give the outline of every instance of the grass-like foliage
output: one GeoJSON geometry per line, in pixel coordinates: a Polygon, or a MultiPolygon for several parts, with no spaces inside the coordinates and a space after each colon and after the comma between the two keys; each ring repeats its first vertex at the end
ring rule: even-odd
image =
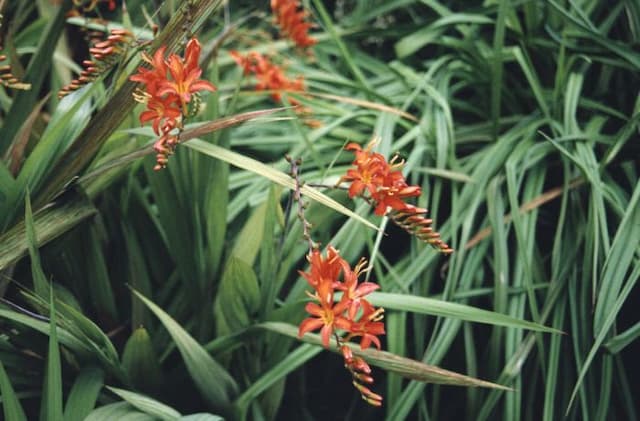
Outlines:
{"type": "Polygon", "coordinates": [[[639,310],[637,282],[640,275],[640,8],[638,1],[556,0],[267,0],[152,0],[0,0],[0,403],[4,420],[269,420],[273,419],[424,420],[637,420],[639,310]]]}

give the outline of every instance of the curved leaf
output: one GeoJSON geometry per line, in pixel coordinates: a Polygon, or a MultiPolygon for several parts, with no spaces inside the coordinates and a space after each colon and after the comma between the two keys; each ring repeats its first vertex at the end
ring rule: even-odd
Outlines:
{"type": "MultiPolygon", "coordinates": [[[[505,390],[512,390],[507,387],[450,371],[434,366],[428,365],[418,361],[403,357],[384,351],[372,349],[362,350],[357,346],[350,346],[354,355],[363,357],[368,363],[410,379],[428,383],[475,387],[482,387],[505,390]]],[[[291,337],[297,338],[298,330],[297,326],[279,322],[269,322],[256,326],[262,328],[291,337]]],[[[321,346],[322,342],[320,335],[307,333],[302,337],[302,341],[321,346]]],[[[340,352],[333,338],[330,345],[330,350],[336,353],[340,352]]]]}
{"type": "Polygon", "coordinates": [[[183,328],[170,316],[154,303],[133,289],[134,294],[159,318],[173,339],[193,380],[204,398],[214,407],[221,407],[230,404],[231,397],[237,393],[237,386],[234,380],[224,368],[209,355],[203,347],[183,328]]]}
{"type": "Polygon", "coordinates": [[[519,319],[500,313],[485,310],[462,304],[444,301],[431,298],[400,294],[375,292],[369,296],[370,300],[374,305],[396,310],[413,312],[435,316],[454,318],[472,322],[508,327],[526,329],[536,331],[552,333],[564,333],[559,330],[532,322],[519,319]]]}
{"type": "Polygon", "coordinates": [[[83,421],[157,421],[157,418],[139,411],[127,402],[116,402],[118,403],[109,404],[94,410],[83,421]]]}
{"type": "Polygon", "coordinates": [[[22,407],[17,397],[1,361],[0,362],[0,394],[2,398],[2,405],[4,414],[4,418],[8,421],[27,421],[26,416],[22,407]]]}
{"type": "Polygon", "coordinates": [[[181,415],[178,411],[156,400],[141,394],[113,387],[107,386],[108,389],[136,408],[163,421],[173,421],[179,418],[181,415]]]}

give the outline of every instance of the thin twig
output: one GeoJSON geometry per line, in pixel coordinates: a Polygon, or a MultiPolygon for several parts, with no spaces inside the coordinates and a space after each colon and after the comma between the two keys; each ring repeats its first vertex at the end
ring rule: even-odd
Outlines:
{"type": "Polygon", "coordinates": [[[285,158],[290,164],[290,175],[295,181],[295,189],[293,195],[293,200],[297,202],[297,214],[298,218],[301,222],[303,230],[303,237],[308,243],[310,253],[317,248],[317,244],[311,239],[310,230],[312,224],[307,221],[304,214],[305,209],[307,205],[302,198],[301,191],[303,184],[300,180],[299,174],[300,166],[302,162],[300,158],[294,159],[287,155],[285,158]]]}

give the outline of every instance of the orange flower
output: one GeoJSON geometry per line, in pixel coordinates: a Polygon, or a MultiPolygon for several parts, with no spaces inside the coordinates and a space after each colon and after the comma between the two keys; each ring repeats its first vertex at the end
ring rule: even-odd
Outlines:
{"type": "MultiPolygon", "coordinates": [[[[306,333],[314,330],[321,329],[320,333],[324,347],[328,349],[330,338],[335,329],[348,329],[352,323],[342,315],[348,304],[347,301],[341,300],[339,303],[334,305],[333,302],[322,301],[320,305],[313,303],[309,303],[305,306],[305,310],[314,317],[306,318],[300,325],[298,335],[300,337],[306,333]]],[[[333,299],[333,293],[329,294],[333,299]]]]}
{"type": "Polygon", "coordinates": [[[165,167],[168,161],[168,156],[173,153],[179,141],[179,136],[169,134],[175,128],[182,129],[183,120],[188,114],[188,104],[191,100],[193,94],[202,91],[214,91],[216,86],[205,80],[199,79],[202,73],[198,63],[201,50],[200,44],[196,38],[192,38],[186,45],[184,59],[174,53],[165,59],[166,46],[161,46],[152,57],[143,52],[142,58],[151,68],[139,67],[138,72],[130,77],[131,81],[138,82],[145,86],[145,91],[133,94],[137,100],[146,104],[147,108],[140,116],[141,123],[151,120],[154,132],[160,137],[154,145],[157,154],[156,158],[157,164],[154,169],[160,169],[165,167]]]}
{"type": "Polygon", "coordinates": [[[350,339],[354,337],[362,337],[360,344],[361,349],[367,349],[373,342],[379,350],[381,346],[378,336],[386,334],[385,333],[384,323],[379,321],[382,317],[384,310],[383,308],[375,309],[366,299],[359,300],[362,311],[359,321],[353,322],[349,328],[349,333],[348,338],[350,339]]]}
{"type": "Polygon", "coordinates": [[[379,285],[371,282],[358,283],[358,277],[363,272],[362,268],[367,264],[366,260],[361,259],[354,271],[345,271],[344,276],[344,282],[341,283],[337,283],[336,288],[344,292],[344,296],[349,300],[348,317],[351,320],[355,320],[359,308],[362,302],[366,301],[362,298],[379,288],[379,285]]]}
{"type": "Polygon", "coordinates": [[[161,135],[163,133],[167,133],[176,127],[178,119],[182,116],[182,112],[177,106],[178,98],[174,95],[169,95],[164,98],[154,96],[149,98],[147,104],[147,109],[140,114],[139,119],[142,124],[151,120],[153,121],[152,126],[154,131],[157,135],[161,135]]]}
{"type": "Polygon", "coordinates": [[[162,46],[156,50],[152,58],[145,52],[142,53],[142,59],[151,66],[151,69],[146,68],[141,66],[137,69],[139,73],[132,75],[129,79],[132,81],[138,82],[146,86],[146,92],[152,96],[158,96],[158,92],[160,87],[167,77],[167,73],[168,69],[164,58],[166,50],[166,46],[162,46]]]}
{"type": "MultiPolygon", "coordinates": [[[[275,64],[266,56],[255,52],[251,52],[244,56],[236,51],[231,51],[230,54],[237,64],[242,68],[245,75],[252,73],[255,75],[257,82],[255,89],[259,91],[265,90],[304,91],[304,86],[303,76],[299,76],[293,80],[288,78],[281,67],[275,64]]],[[[271,94],[273,100],[279,102],[281,99],[281,93],[275,92],[271,94]]],[[[291,99],[290,104],[297,105],[298,101],[291,99]]]]}
{"type": "Polygon", "coordinates": [[[348,170],[345,176],[340,179],[338,184],[344,181],[350,181],[349,197],[364,196],[365,190],[369,194],[368,198],[372,200],[375,207],[374,214],[383,216],[389,208],[400,211],[404,210],[408,206],[403,200],[409,197],[419,196],[421,192],[420,187],[408,185],[402,172],[398,168],[402,165],[394,163],[395,158],[389,163],[381,154],[372,152],[374,141],[370,143],[364,150],[357,144],[349,143],[345,149],[354,151],[355,157],[353,162],[354,168],[348,170]]]}
{"type": "Polygon", "coordinates": [[[326,282],[337,283],[341,272],[350,272],[349,264],[345,260],[341,258],[337,250],[331,246],[327,246],[327,257],[323,258],[319,250],[313,250],[311,254],[306,257],[310,264],[310,273],[299,271],[299,272],[309,283],[313,288],[317,288],[321,284],[326,282]]]}
{"type": "Polygon", "coordinates": [[[298,47],[305,48],[316,44],[317,40],[309,36],[308,30],[314,25],[304,20],[308,17],[308,12],[302,10],[298,10],[300,3],[296,0],[271,0],[271,6],[275,19],[276,24],[279,26],[281,31],[295,43],[298,47]]]}
{"type": "Polygon", "coordinates": [[[362,336],[361,346],[368,346],[372,343],[379,347],[380,343],[376,335],[384,335],[384,324],[379,321],[382,315],[383,309],[375,309],[363,297],[377,289],[378,285],[368,282],[359,284],[357,279],[367,261],[362,260],[353,272],[345,260],[341,258],[337,250],[329,245],[325,259],[318,250],[313,250],[307,258],[310,263],[310,272],[299,272],[316,292],[309,296],[320,304],[308,303],[305,308],[307,312],[313,316],[304,320],[299,327],[299,336],[314,330],[321,329],[323,345],[328,347],[330,337],[337,328],[349,332],[348,338],[362,336]],[[344,292],[338,303],[334,303],[334,295],[336,290],[344,292]],[[361,305],[363,310],[358,320],[355,319],[361,305]]]}
{"type": "Polygon", "coordinates": [[[173,80],[165,78],[161,83],[161,86],[157,94],[159,95],[172,94],[177,96],[180,100],[184,114],[187,114],[186,104],[190,102],[191,98],[191,94],[201,91],[216,91],[215,86],[206,80],[198,79],[203,72],[198,63],[201,48],[197,39],[193,38],[187,43],[185,54],[185,60],[175,54],[171,54],[168,59],[167,64],[168,68],[173,80]]]}

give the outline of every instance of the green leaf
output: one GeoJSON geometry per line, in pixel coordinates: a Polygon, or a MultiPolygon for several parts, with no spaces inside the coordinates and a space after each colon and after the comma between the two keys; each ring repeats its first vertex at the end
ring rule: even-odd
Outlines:
{"type": "Polygon", "coordinates": [[[219,289],[214,305],[216,327],[218,335],[225,335],[230,334],[250,325],[252,317],[258,310],[260,302],[260,292],[256,276],[251,267],[243,260],[232,255],[229,259],[225,267],[219,289]]]}
{"type": "Polygon", "coordinates": [[[594,315],[593,329],[596,336],[601,332],[603,325],[619,295],[625,275],[630,271],[637,262],[634,258],[640,247],[640,183],[638,183],[632,196],[627,206],[627,210],[618,228],[605,262],[599,284],[600,288],[595,308],[594,315]]]}
{"type": "Polygon", "coordinates": [[[177,421],[223,421],[225,420],[221,417],[216,415],[204,413],[196,413],[198,414],[193,414],[185,416],[180,417],[177,421]]]}
{"type": "Polygon", "coordinates": [[[47,297],[49,290],[49,286],[48,284],[40,263],[40,258],[38,250],[38,244],[34,227],[33,217],[31,209],[31,204],[28,191],[25,198],[25,223],[29,253],[31,260],[31,268],[34,287],[36,294],[42,297],[47,297]]]}
{"type": "Polygon", "coordinates": [[[636,265],[623,289],[612,306],[606,317],[602,323],[602,326],[596,337],[592,346],[587,355],[581,368],[575,385],[568,403],[566,413],[568,413],[587,374],[595,357],[609,330],[613,325],[617,315],[640,277],[640,265],[636,265]]]}
{"type": "MultiPolygon", "coordinates": [[[[263,242],[260,249],[259,274],[261,294],[260,319],[269,312],[276,302],[278,287],[278,276],[276,272],[278,267],[276,253],[275,228],[278,224],[279,217],[283,217],[279,201],[281,194],[281,187],[272,185],[269,191],[268,199],[265,202],[266,208],[262,233],[263,242]]],[[[284,220],[281,224],[284,225],[284,220]]]]}
{"type": "MultiPolygon", "coordinates": [[[[269,388],[321,352],[321,348],[315,346],[304,344],[293,351],[288,353],[282,360],[268,370],[259,378],[252,382],[251,386],[238,398],[235,404],[241,414],[245,414],[250,403],[269,388]]],[[[277,323],[267,323],[259,326],[269,329],[276,325],[282,325],[289,329],[289,325],[282,323],[277,323]]],[[[277,333],[283,333],[281,332],[274,328],[277,333]]],[[[297,329],[292,326],[296,331],[297,335],[297,329]]]]}
{"type": "Polygon", "coordinates": [[[377,306],[395,310],[405,311],[442,317],[448,317],[473,322],[508,327],[526,329],[536,331],[552,333],[562,333],[561,331],[535,323],[519,319],[503,314],[477,308],[467,305],[411,295],[375,292],[368,296],[371,303],[377,306]]]}
{"type": "Polygon", "coordinates": [[[618,353],[636,340],[640,337],[640,320],[631,327],[623,332],[608,340],[604,345],[611,353],[616,354],[618,353]]]}
{"type": "Polygon", "coordinates": [[[56,310],[54,304],[53,293],[51,290],[50,299],[50,319],[49,323],[50,327],[48,352],[45,379],[42,398],[41,407],[40,419],[44,421],[59,421],[63,419],[62,383],[60,353],[57,337],[57,331],[56,310]]]}
{"type": "Polygon", "coordinates": [[[0,360],[0,394],[2,399],[2,403],[4,415],[4,419],[7,421],[27,421],[26,416],[22,407],[16,395],[2,363],[0,360]]]}
{"type": "Polygon", "coordinates": [[[58,310],[62,325],[70,331],[75,333],[78,331],[77,337],[82,336],[92,342],[106,361],[113,365],[117,365],[119,359],[115,347],[109,338],[93,321],[74,308],[62,302],[57,302],[60,308],[58,310]]]}
{"type": "Polygon", "coordinates": [[[51,174],[52,164],[62,154],[69,144],[80,132],[90,119],[92,110],[91,99],[96,95],[97,85],[93,84],[64,98],[57,107],[39,141],[25,161],[17,178],[18,186],[23,189],[29,188],[31,192],[38,193],[40,187],[51,174]]]}
{"type": "Polygon", "coordinates": [[[122,366],[132,384],[138,389],[149,392],[157,390],[163,384],[162,371],[154,348],[147,330],[143,327],[139,327],[130,336],[125,346],[122,358],[122,366]]]}
{"type": "Polygon", "coordinates": [[[233,395],[237,394],[237,386],[234,380],[204,349],[201,345],[170,316],[154,303],[134,290],[133,292],[161,321],[173,339],[181,354],[191,376],[203,397],[214,407],[223,407],[229,404],[233,395]]]}
{"type": "MultiPolygon", "coordinates": [[[[113,344],[106,334],[90,319],[81,313],[75,308],[56,298],[58,324],[74,335],[77,339],[83,339],[85,344],[92,348],[102,361],[117,370],[118,362],[118,354],[113,344]]],[[[23,292],[24,296],[37,306],[45,308],[45,303],[43,299],[28,292],[23,292]]]]}
{"type": "MultiPolygon", "coordinates": [[[[35,319],[35,318],[13,311],[0,308],[0,318],[4,318],[29,327],[37,331],[46,335],[50,335],[50,323],[35,319]]],[[[69,332],[59,327],[57,332],[60,343],[81,355],[86,356],[90,353],[90,348],[69,332]]]]}
{"type": "MultiPolygon", "coordinates": [[[[385,370],[393,372],[409,379],[430,383],[474,387],[482,387],[505,390],[510,390],[508,387],[477,379],[429,365],[384,351],[380,351],[372,349],[362,350],[357,346],[349,345],[354,355],[362,357],[369,363],[385,370]]],[[[262,328],[294,338],[298,337],[298,327],[290,324],[277,322],[268,322],[256,326],[262,328]]],[[[321,346],[322,342],[320,335],[307,333],[300,340],[321,346]]],[[[336,353],[341,353],[333,338],[330,344],[330,350],[336,353]]]]}
{"type": "Polygon", "coordinates": [[[157,421],[157,418],[142,412],[141,412],[127,402],[118,402],[103,406],[92,411],[83,421],[157,421]]]}
{"type": "MultiPolygon", "coordinates": [[[[61,201],[38,212],[34,216],[34,230],[37,235],[38,244],[40,247],[62,234],[68,231],[80,222],[96,213],[96,209],[86,197],[76,196],[68,200],[61,201]]],[[[20,223],[4,234],[0,238],[0,270],[6,269],[10,265],[26,255],[29,249],[29,244],[25,223],[20,223]]]]}
{"type": "Polygon", "coordinates": [[[83,420],[94,408],[101,389],[104,383],[104,374],[101,369],[94,367],[84,367],[81,371],[75,381],[71,390],[65,406],[64,417],[65,421],[83,420]]]}
{"type": "Polygon", "coordinates": [[[181,415],[178,411],[154,399],[137,393],[113,387],[107,386],[108,389],[136,408],[145,413],[153,416],[163,421],[176,421],[181,415]]]}
{"type": "Polygon", "coordinates": [[[253,266],[258,253],[263,244],[264,226],[266,216],[270,203],[268,200],[262,202],[258,207],[254,209],[249,218],[244,225],[241,231],[237,234],[234,246],[231,252],[231,255],[243,261],[248,265],[253,266]]]}
{"type": "MultiPolygon", "coordinates": [[[[288,175],[258,161],[223,148],[198,139],[194,139],[184,143],[185,146],[217,159],[222,160],[239,168],[249,171],[266,178],[289,189],[295,190],[296,186],[295,181],[288,175]]],[[[326,195],[315,189],[305,185],[300,189],[303,195],[310,198],[347,216],[355,219],[369,227],[377,230],[376,226],[326,195]]]]}
{"type": "Polygon", "coordinates": [[[86,266],[89,276],[92,282],[92,287],[89,292],[97,311],[106,315],[113,320],[118,320],[118,310],[110,277],[107,261],[106,261],[99,235],[98,236],[96,225],[92,225],[87,231],[84,239],[86,248],[85,252],[86,266]]]}
{"type": "Polygon", "coordinates": [[[485,16],[460,13],[446,16],[439,19],[432,24],[410,34],[399,40],[395,45],[395,50],[398,57],[402,58],[410,55],[423,48],[429,43],[438,42],[441,37],[443,32],[447,27],[452,25],[469,24],[473,23],[478,24],[492,24],[493,20],[485,16]]]}

